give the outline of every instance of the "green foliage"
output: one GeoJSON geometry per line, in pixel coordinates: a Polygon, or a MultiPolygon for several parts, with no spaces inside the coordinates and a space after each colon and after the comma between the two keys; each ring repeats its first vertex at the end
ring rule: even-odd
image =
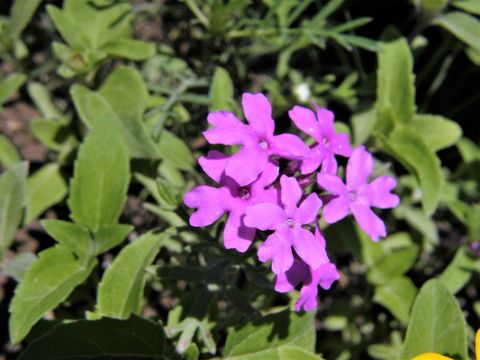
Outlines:
{"type": "Polygon", "coordinates": [[[32,265],[23,277],[21,282],[15,291],[15,294],[10,306],[10,338],[13,344],[20,342],[28,333],[34,324],[46,313],[65,300],[75,287],[84,282],[96,263],[96,259],[84,264],[79,263],[70,251],[61,246],[55,246],[40,253],[38,258],[32,265]]]}
{"type": "Polygon", "coordinates": [[[0,176],[0,260],[3,256],[3,253],[10,245],[17,229],[21,222],[23,205],[25,201],[25,185],[28,165],[24,161],[13,165],[0,176]]]}
{"type": "MultiPolygon", "coordinates": [[[[285,352],[285,347],[293,347],[302,349],[306,352],[312,353],[314,351],[315,335],[313,320],[314,312],[300,315],[285,309],[284,311],[262,317],[254,317],[238,327],[230,330],[228,335],[223,354],[225,359],[258,359],[263,358],[280,359],[284,359],[285,352]]],[[[294,359],[299,358],[296,353],[294,359]]]]}
{"type": "Polygon", "coordinates": [[[8,100],[23,84],[26,80],[26,76],[22,74],[12,74],[5,78],[0,81],[0,106],[4,104],[8,100]]]}
{"type": "Polygon", "coordinates": [[[143,294],[146,281],[146,274],[145,269],[151,263],[158,253],[162,244],[164,237],[169,235],[163,234],[147,233],[125,247],[115,260],[106,271],[98,288],[97,311],[99,315],[122,319],[126,319],[132,314],[140,314],[143,303],[143,294]]]}
{"type": "Polygon", "coordinates": [[[8,138],[4,135],[0,135],[0,164],[4,167],[8,167],[11,165],[21,161],[21,158],[17,150],[8,138]]]}
{"type": "Polygon", "coordinates": [[[457,301],[438,280],[433,279],[424,284],[420,291],[413,308],[410,323],[407,330],[405,342],[400,358],[411,358],[425,352],[435,352],[463,359],[467,359],[466,331],[465,320],[457,301]]]}
{"type": "Polygon", "coordinates": [[[126,200],[126,194],[129,181],[129,162],[127,153],[119,135],[111,131],[107,125],[99,123],[95,125],[80,148],[79,154],[75,164],[75,170],[74,177],[71,182],[68,202],[71,212],[71,217],[78,223],[96,232],[103,226],[110,225],[116,223],[126,200]]]}
{"type": "Polygon", "coordinates": [[[228,73],[225,69],[221,67],[217,67],[214,73],[210,87],[209,94],[210,102],[209,111],[229,111],[233,110],[235,104],[233,96],[234,96],[234,92],[233,83],[228,73]]]}
{"type": "Polygon", "coordinates": [[[87,359],[100,358],[118,358],[158,360],[164,359],[165,345],[165,336],[161,326],[153,322],[133,315],[127,320],[119,320],[106,318],[92,321],[83,320],[75,322],[57,325],[48,333],[32,342],[28,349],[21,355],[20,359],[25,360],[42,358],[46,359],[53,358],[61,360],[72,359],[72,357],[87,359]]]}

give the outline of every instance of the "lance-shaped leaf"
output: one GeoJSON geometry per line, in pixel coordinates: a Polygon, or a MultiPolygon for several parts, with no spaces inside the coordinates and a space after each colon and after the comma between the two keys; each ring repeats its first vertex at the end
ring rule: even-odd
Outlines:
{"type": "Polygon", "coordinates": [[[13,165],[2,174],[0,178],[0,260],[3,253],[10,245],[14,237],[16,231],[21,221],[22,213],[22,209],[24,204],[25,190],[25,182],[28,166],[26,162],[22,162],[13,165]]]}
{"type": "Polygon", "coordinates": [[[456,298],[436,279],[432,279],[423,285],[415,301],[406,335],[403,349],[399,359],[410,359],[417,355],[427,352],[434,352],[455,358],[463,359],[467,359],[467,345],[466,326],[465,319],[456,298]]]}
{"type": "Polygon", "coordinates": [[[417,291],[416,287],[409,277],[399,276],[389,280],[387,283],[375,288],[374,301],[379,303],[389,310],[398,320],[404,324],[407,324],[409,319],[410,313],[417,291]]]}
{"type": "Polygon", "coordinates": [[[9,324],[10,336],[11,341],[15,344],[21,341],[28,333],[34,324],[47,312],[51,310],[66,299],[76,286],[83,282],[88,276],[96,263],[95,259],[86,264],[80,264],[69,250],[61,246],[55,246],[40,253],[38,260],[33,263],[16,289],[10,308],[11,315],[9,324]]]}
{"type": "Polygon", "coordinates": [[[428,146],[435,152],[454,145],[462,137],[462,130],[460,126],[453,121],[437,115],[419,114],[415,114],[409,126],[411,126],[413,130],[420,134],[428,146]]]}
{"type": "Polygon", "coordinates": [[[162,244],[162,241],[167,234],[147,233],[134,241],[123,249],[106,271],[99,286],[97,301],[97,311],[100,315],[118,318],[128,318],[132,313],[139,314],[143,304],[143,295],[146,278],[145,268],[150,265],[158,253],[162,244]]]}
{"type": "Polygon", "coordinates": [[[6,135],[0,135],[0,164],[5,168],[17,162],[21,161],[21,158],[16,148],[6,135]]]}
{"type": "Polygon", "coordinates": [[[233,98],[234,94],[234,89],[232,80],[228,72],[224,68],[220,67],[216,67],[212,81],[209,91],[209,98],[210,102],[209,111],[230,111],[234,110],[235,103],[233,98]]]}
{"type": "Polygon", "coordinates": [[[68,202],[71,212],[71,217],[78,223],[96,232],[100,227],[117,223],[120,214],[124,205],[130,176],[129,169],[129,159],[121,137],[110,129],[106,124],[98,123],[92,129],[81,146],[78,157],[75,163],[75,170],[71,186],[68,202]]]}
{"type": "Polygon", "coordinates": [[[5,78],[0,81],[0,106],[4,103],[12,96],[14,92],[18,90],[23,84],[26,81],[27,77],[23,74],[14,73],[5,78]]]}
{"type": "Polygon", "coordinates": [[[439,25],[447,30],[460,40],[474,49],[480,52],[480,21],[473,16],[460,12],[450,12],[433,20],[435,24],[439,25]]]}
{"type": "Polygon", "coordinates": [[[413,67],[413,61],[407,41],[395,30],[391,29],[387,29],[382,41],[380,50],[377,54],[378,61],[377,82],[377,97],[376,108],[378,119],[376,126],[380,132],[387,133],[391,131],[395,124],[405,124],[411,120],[416,110],[415,103],[415,93],[413,67]]]}
{"type": "Polygon", "coordinates": [[[45,210],[59,202],[67,195],[67,187],[65,182],[60,173],[58,165],[54,163],[44,166],[28,179],[26,183],[26,215],[24,223],[27,224],[33,220],[45,210]]]}
{"type": "Polygon", "coordinates": [[[82,320],[71,323],[60,324],[54,327],[53,330],[35,340],[20,356],[19,360],[54,359],[60,360],[75,359],[128,359],[159,360],[164,359],[165,343],[165,334],[160,324],[135,316],[133,316],[127,320],[110,319],[106,318],[98,320],[82,320]]]}
{"type": "Polygon", "coordinates": [[[85,259],[87,257],[88,253],[89,244],[91,240],[91,235],[87,228],[75,223],[54,219],[47,219],[40,222],[48,234],[64,247],[67,248],[74,253],[81,259],[85,259]]]}

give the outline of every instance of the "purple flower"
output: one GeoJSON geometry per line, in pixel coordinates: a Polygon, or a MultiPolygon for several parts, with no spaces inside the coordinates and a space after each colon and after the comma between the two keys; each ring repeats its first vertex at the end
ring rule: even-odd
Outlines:
{"type": "Polygon", "coordinates": [[[341,155],[345,157],[350,157],[352,150],[347,134],[336,134],[334,127],[334,114],[329,110],[320,108],[315,105],[316,113],[306,107],[296,106],[288,112],[290,117],[298,128],[315,139],[317,143],[310,150],[308,158],[302,161],[300,169],[302,174],[309,174],[317,170],[321,164],[321,172],[334,175],[337,170],[337,163],[334,155],[341,155]]]}
{"type": "Polygon", "coordinates": [[[197,209],[190,217],[190,225],[198,227],[203,227],[211,224],[217,220],[225,213],[229,213],[224,230],[224,246],[228,249],[235,249],[241,252],[245,252],[252,242],[255,234],[255,228],[245,226],[243,219],[245,212],[248,207],[258,203],[271,202],[276,203],[278,199],[278,192],[275,188],[264,189],[278,177],[278,166],[272,162],[268,162],[260,177],[254,182],[247,186],[241,186],[232,178],[224,174],[225,167],[229,159],[227,155],[217,151],[210,151],[207,156],[199,158],[199,163],[207,175],[220,184],[218,188],[205,185],[197,186],[184,196],[184,202],[188,207],[197,209]]]}
{"type": "Polygon", "coordinates": [[[366,232],[374,241],[378,241],[379,237],[386,237],[385,223],[369,208],[374,207],[383,209],[396,207],[399,203],[399,197],[391,192],[396,186],[396,180],[388,176],[380,176],[368,185],[367,181],[373,170],[373,158],[371,154],[365,150],[363,146],[354,149],[346,167],[346,186],[339,177],[332,175],[321,173],[318,174],[317,179],[319,186],[336,196],[323,208],[323,215],[326,222],[330,224],[341,220],[351,212],[362,230],[366,232]]]}
{"type": "Polygon", "coordinates": [[[244,93],[242,99],[242,105],[245,116],[248,121],[248,125],[242,122],[231,113],[222,111],[210,113],[207,120],[214,128],[203,133],[209,144],[239,145],[243,147],[226,161],[225,174],[233,179],[242,187],[255,181],[268,163],[269,158],[273,155],[289,159],[302,159],[308,156],[308,148],[299,137],[289,134],[273,135],[275,126],[269,101],[263,94],[256,94],[244,93]]]}
{"type": "Polygon", "coordinates": [[[291,248],[293,247],[298,255],[309,265],[315,269],[325,263],[324,250],[321,243],[314,237],[312,233],[301,226],[315,222],[322,203],[316,194],[311,194],[297,207],[302,195],[302,190],[294,178],[283,175],[280,179],[281,187],[281,201],[282,207],[273,202],[259,203],[247,208],[244,220],[245,225],[262,230],[275,230],[258,249],[258,256],[261,262],[265,262],[271,259],[273,272],[277,274],[285,272],[292,266],[294,259],[291,248]]]}
{"type": "Polygon", "coordinates": [[[323,289],[328,290],[334,281],[338,280],[340,276],[334,264],[330,262],[325,252],[325,240],[317,225],[315,232],[315,238],[322,244],[324,251],[323,255],[326,260],[326,262],[318,268],[314,270],[303,261],[298,259],[294,263],[288,271],[277,275],[275,282],[275,290],[278,292],[285,292],[292,291],[298,284],[302,283],[299,298],[295,305],[295,310],[299,312],[302,308],[306,311],[314,310],[317,306],[318,285],[320,285],[323,289]]]}

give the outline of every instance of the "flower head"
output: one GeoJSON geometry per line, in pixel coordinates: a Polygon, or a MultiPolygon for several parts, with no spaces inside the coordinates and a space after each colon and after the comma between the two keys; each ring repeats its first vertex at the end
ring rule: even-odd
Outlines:
{"type": "Polygon", "coordinates": [[[292,266],[294,259],[292,251],[292,246],[300,258],[313,268],[316,269],[326,262],[324,254],[324,248],[311,232],[303,228],[303,226],[315,222],[322,203],[315,193],[311,194],[297,207],[302,195],[301,189],[296,179],[283,175],[280,180],[281,188],[281,206],[272,202],[258,203],[248,208],[244,220],[246,226],[256,228],[260,230],[275,230],[260,247],[258,251],[258,256],[261,262],[272,260],[272,271],[277,274],[285,272],[292,266]]]}
{"type": "Polygon", "coordinates": [[[334,264],[330,262],[325,252],[325,241],[317,225],[315,232],[315,239],[322,244],[324,251],[323,257],[326,258],[326,262],[318,268],[314,270],[303,261],[298,258],[289,270],[276,276],[275,290],[279,292],[285,292],[292,291],[298,284],[302,283],[299,298],[295,305],[295,310],[299,312],[302,308],[306,311],[314,310],[317,306],[318,285],[327,291],[334,281],[338,280],[340,276],[334,264]]]}
{"type": "Polygon", "coordinates": [[[346,185],[338,176],[322,173],[317,174],[317,181],[320,187],[328,191],[335,196],[323,209],[323,215],[326,222],[330,224],[341,220],[351,212],[362,230],[366,232],[374,241],[386,236],[386,230],[385,225],[381,219],[371,210],[371,207],[382,208],[380,209],[393,208],[399,204],[399,197],[391,192],[396,186],[396,180],[389,176],[382,176],[369,183],[367,181],[373,170],[373,156],[365,150],[362,145],[353,150],[352,154],[348,162],[346,172],[346,185]]]}
{"type": "Polygon", "coordinates": [[[202,169],[214,180],[220,184],[218,188],[205,185],[196,187],[184,196],[184,202],[188,207],[197,209],[190,217],[190,225],[200,227],[210,225],[221,217],[224,213],[228,212],[229,216],[226,222],[224,230],[224,246],[229,249],[233,248],[241,252],[245,252],[253,240],[255,233],[255,229],[244,225],[243,218],[248,207],[259,202],[277,202],[277,192],[274,188],[266,189],[278,176],[278,166],[269,161],[260,177],[254,182],[246,186],[240,186],[235,180],[223,173],[229,156],[217,151],[210,151],[207,156],[198,159],[202,169]]]}
{"type": "Polygon", "coordinates": [[[308,148],[299,137],[291,134],[274,135],[275,124],[273,119],[271,106],[267,98],[262,94],[256,94],[244,93],[242,99],[242,106],[248,124],[243,123],[231,113],[222,111],[210,113],[207,120],[214,128],[203,133],[209,144],[240,145],[241,149],[226,161],[225,174],[233,179],[241,186],[247,185],[256,180],[259,175],[264,169],[272,155],[290,159],[302,159],[308,156],[308,148]]]}
{"type": "Polygon", "coordinates": [[[346,157],[350,157],[352,150],[347,134],[337,134],[334,128],[334,114],[329,110],[320,108],[315,105],[316,110],[316,114],[311,110],[307,108],[299,106],[295,106],[292,110],[289,111],[289,116],[298,128],[316,140],[316,143],[310,150],[308,158],[302,161],[300,168],[301,174],[309,174],[317,170],[321,166],[321,172],[334,175],[337,170],[337,163],[334,155],[340,155],[346,157]]]}

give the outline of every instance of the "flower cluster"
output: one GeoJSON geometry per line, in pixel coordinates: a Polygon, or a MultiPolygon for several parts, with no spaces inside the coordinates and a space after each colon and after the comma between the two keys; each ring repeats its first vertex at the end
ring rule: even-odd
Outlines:
{"type": "Polygon", "coordinates": [[[295,306],[297,311],[301,309],[308,311],[316,308],[318,288],[329,289],[332,283],[339,279],[339,273],[326,254],[324,238],[318,226],[318,217],[320,209],[326,222],[330,224],[337,222],[351,213],[360,227],[375,241],[387,235],[384,223],[370,208],[374,207],[383,209],[398,206],[399,198],[391,192],[397,184],[394,178],[384,175],[368,183],[368,179],[373,171],[373,157],[361,146],[353,149],[346,134],[337,134],[334,128],[334,116],[331,111],[316,107],[315,111],[296,105],[289,113],[291,120],[303,132],[315,140],[315,144],[309,148],[298,136],[291,134],[274,135],[275,126],[270,103],[264,95],[245,93],[242,98],[242,105],[247,124],[236,118],[233,113],[221,111],[208,114],[208,122],[213,127],[203,133],[209,144],[238,145],[240,150],[230,156],[218,151],[211,151],[198,161],[203,170],[218,186],[201,185],[196,187],[184,196],[184,204],[197,210],[190,217],[191,226],[203,227],[212,224],[224,214],[228,214],[223,234],[224,246],[244,253],[254,240],[256,231],[268,231],[268,236],[258,249],[258,259],[263,262],[271,261],[272,269],[276,276],[275,291],[288,293],[301,283],[300,297],[295,306]],[[337,174],[337,156],[348,158],[345,184],[337,174]],[[316,177],[318,188],[327,192],[320,197],[317,193],[304,194],[304,189],[316,177]],[[285,161],[288,165],[280,167],[280,160],[285,161]]]}

